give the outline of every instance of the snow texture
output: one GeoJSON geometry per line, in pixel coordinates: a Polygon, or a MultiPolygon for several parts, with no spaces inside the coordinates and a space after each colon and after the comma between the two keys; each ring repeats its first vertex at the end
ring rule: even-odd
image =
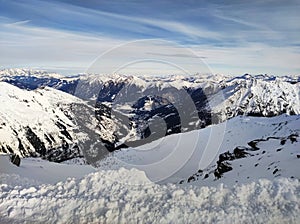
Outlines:
{"type": "MultiPolygon", "coordinates": [[[[298,223],[300,216],[300,185],[298,180],[283,178],[272,181],[263,179],[253,182],[228,188],[221,184],[215,187],[198,187],[194,186],[184,187],[172,184],[160,185],[153,183],[145,177],[144,172],[135,169],[127,170],[122,168],[116,171],[99,171],[88,175],[80,179],[72,178],[53,184],[36,184],[32,181],[30,187],[21,177],[18,183],[13,185],[1,182],[0,189],[0,223],[7,223],[298,223]]],[[[38,161],[30,161],[34,164],[38,161]]]]}

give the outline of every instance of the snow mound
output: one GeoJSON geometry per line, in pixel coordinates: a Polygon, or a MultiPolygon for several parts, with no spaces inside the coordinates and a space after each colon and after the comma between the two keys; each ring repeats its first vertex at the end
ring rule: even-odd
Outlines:
{"type": "Polygon", "coordinates": [[[91,174],[81,179],[70,178],[63,182],[59,182],[54,185],[44,185],[28,187],[0,184],[0,223],[39,223],[43,222],[48,223],[175,223],[258,223],[298,223],[300,216],[300,193],[300,181],[283,178],[272,181],[262,179],[258,181],[242,185],[235,185],[232,189],[220,185],[216,187],[182,187],[173,184],[165,185],[160,185],[150,182],[142,171],[122,169],[114,171],[100,171],[91,174]]]}

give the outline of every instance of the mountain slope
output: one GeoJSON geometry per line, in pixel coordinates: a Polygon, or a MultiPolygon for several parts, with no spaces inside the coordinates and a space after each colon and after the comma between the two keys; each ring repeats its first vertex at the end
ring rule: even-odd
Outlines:
{"type": "Polygon", "coordinates": [[[294,79],[292,80],[285,77],[254,76],[246,75],[245,76],[234,78],[223,83],[222,84],[222,93],[224,96],[225,100],[218,105],[214,110],[224,114],[225,115],[224,119],[239,115],[260,116],[270,117],[279,115],[285,113],[292,115],[300,113],[300,87],[299,80],[294,79]]]}
{"type": "Polygon", "coordinates": [[[219,183],[230,185],[237,183],[244,183],[264,178],[272,180],[278,177],[283,177],[299,179],[298,169],[300,160],[300,139],[299,135],[300,131],[300,115],[294,116],[281,115],[274,118],[236,117],[224,123],[208,127],[200,130],[168,136],[164,138],[136,148],[123,149],[115,152],[103,160],[99,161],[98,166],[102,169],[119,169],[119,167],[124,167],[129,168],[133,167],[144,171],[150,180],[162,183],[174,182],[182,184],[212,185],[214,186],[219,183]]]}
{"type": "Polygon", "coordinates": [[[81,122],[82,126],[78,125],[78,117],[75,116],[74,109],[79,106],[88,108],[88,105],[83,101],[69,94],[50,88],[39,89],[32,91],[23,90],[4,82],[0,82],[0,101],[1,105],[0,110],[0,151],[6,153],[16,153],[23,157],[32,156],[38,156],[57,162],[76,157],[83,156],[80,147],[82,143],[96,135],[99,139],[96,129],[92,129],[94,134],[88,135],[84,130],[84,125],[88,125],[90,120],[97,121],[93,116],[85,116],[85,122],[81,122]]]}

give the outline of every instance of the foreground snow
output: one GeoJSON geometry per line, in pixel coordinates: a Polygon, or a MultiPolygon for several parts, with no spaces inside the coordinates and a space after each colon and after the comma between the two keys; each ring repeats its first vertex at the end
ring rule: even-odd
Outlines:
{"type": "Polygon", "coordinates": [[[0,184],[8,184],[14,186],[18,185],[27,186],[37,185],[44,184],[54,184],[60,181],[64,181],[70,177],[80,178],[96,170],[93,167],[88,165],[70,165],[59,163],[55,163],[40,159],[41,158],[24,158],[22,159],[20,167],[13,165],[9,160],[9,156],[5,155],[0,155],[0,184]]]}
{"type": "MultiPolygon", "coordinates": [[[[97,171],[82,178],[69,178],[54,184],[38,184],[33,180],[20,178],[18,184],[6,182],[3,173],[0,177],[0,223],[113,223],[246,223],[297,223],[300,218],[300,185],[298,180],[282,178],[271,181],[263,179],[250,183],[229,188],[221,184],[216,187],[199,187],[195,186],[183,187],[174,184],[162,185],[155,184],[148,179],[144,172],[133,169],[129,170],[122,168],[118,170],[97,171]]],[[[41,161],[30,160],[33,177],[35,176],[33,171],[39,169],[38,165],[41,161]]],[[[53,164],[47,168],[52,170],[61,165],[53,164]]]]}

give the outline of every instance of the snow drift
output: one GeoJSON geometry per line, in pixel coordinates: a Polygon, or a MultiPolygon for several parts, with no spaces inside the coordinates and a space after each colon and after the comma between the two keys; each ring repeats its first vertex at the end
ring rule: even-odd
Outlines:
{"type": "Polygon", "coordinates": [[[69,178],[65,181],[53,185],[49,184],[38,185],[32,182],[32,186],[22,185],[22,178],[17,186],[3,183],[0,186],[0,223],[7,223],[115,223],[247,223],[298,223],[300,216],[300,184],[298,180],[283,178],[272,181],[262,179],[258,181],[229,188],[221,184],[216,187],[182,187],[173,184],[163,185],[155,184],[148,180],[143,172],[134,169],[128,170],[122,168],[116,171],[100,171],[87,175],[81,179],[69,178]]]}

